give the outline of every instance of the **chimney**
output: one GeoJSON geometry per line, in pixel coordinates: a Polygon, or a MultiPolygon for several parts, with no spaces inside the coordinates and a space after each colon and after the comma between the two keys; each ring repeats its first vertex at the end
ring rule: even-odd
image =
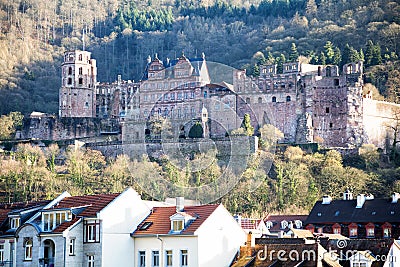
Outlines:
{"type": "Polygon", "coordinates": [[[357,196],[357,204],[356,208],[362,208],[362,207],[365,202],[365,195],[363,194],[361,194],[357,196]]]}
{"type": "Polygon", "coordinates": [[[327,205],[325,204],[330,204],[332,200],[333,199],[329,196],[323,196],[322,200],[322,204],[327,205]]]}
{"type": "Polygon", "coordinates": [[[184,197],[176,197],[176,212],[180,212],[184,211],[184,197]]]}
{"type": "Polygon", "coordinates": [[[400,194],[396,192],[395,191],[392,195],[392,203],[398,203],[399,197],[400,199],[400,194]]]}

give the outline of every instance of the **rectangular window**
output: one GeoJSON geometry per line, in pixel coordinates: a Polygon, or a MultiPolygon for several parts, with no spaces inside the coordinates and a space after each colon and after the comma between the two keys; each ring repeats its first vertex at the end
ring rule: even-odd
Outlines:
{"type": "Polygon", "coordinates": [[[183,221],[181,220],[175,220],[177,221],[172,221],[172,229],[175,233],[176,232],[183,230],[183,221]]]}
{"type": "Polygon", "coordinates": [[[98,220],[94,220],[86,221],[85,219],[84,226],[84,243],[91,243],[100,242],[100,221],[98,220]]]}
{"type": "Polygon", "coordinates": [[[159,267],[160,265],[160,258],[159,251],[152,251],[152,267],[159,267]]]}
{"type": "Polygon", "coordinates": [[[367,236],[370,237],[374,237],[374,228],[368,228],[367,231],[367,236]]]}
{"type": "Polygon", "coordinates": [[[15,229],[19,227],[20,225],[20,218],[10,218],[10,227],[11,229],[15,229]]]}
{"type": "Polygon", "coordinates": [[[87,267],[93,267],[95,266],[94,262],[95,263],[94,255],[88,255],[87,258],[87,267]]]}
{"type": "Polygon", "coordinates": [[[181,267],[188,266],[188,251],[186,250],[181,250],[181,267]]]}
{"type": "Polygon", "coordinates": [[[172,259],[173,253],[172,255],[172,250],[166,250],[166,266],[172,266],[173,262],[173,257],[172,259]]]}
{"type": "Polygon", "coordinates": [[[355,228],[351,228],[350,231],[350,237],[356,237],[357,235],[357,229],[355,228]]]}
{"type": "Polygon", "coordinates": [[[4,260],[4,244],[0,244],[0,262],[3,262],[4,260]]]}
{"type": "Polygon", "coordinates": [[[139,251],[139,256],[138,261],[139,259],[139,265],[137,266],[141,267],[145,267],[146,258],[145,255],[145,251],[139,251]]]}
{"type": "Polygon", "coordinates": [[[69,242],[69,254],[70,256],[74,256],[75,255],[74,251],[75,253],[75,239],[73,238],[74,239],[70,239],[69,242]]]}
{"type": "Polygon", "coordinates": [[[390,237],[391,236],[390,232],[390,228],[385,228],[384,227],[383,232],[384,237],[390,237]]]}

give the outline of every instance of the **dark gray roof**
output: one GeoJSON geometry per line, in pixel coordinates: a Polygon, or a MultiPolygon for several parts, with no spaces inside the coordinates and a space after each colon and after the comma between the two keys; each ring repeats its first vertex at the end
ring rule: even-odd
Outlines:
{"type": "Polygon", "coordinates": [[[372,222],[376,223],[381,222],[400,222],[400,203],[391,203],[391,199],[378,199],[366,200],[362,207],[363,208],[356,208],[356,200],[332,200],[330,204],[322,204],[322,201],[317,201],[310,213],[305,224],[340,223],[365,223],[372,222]]]}

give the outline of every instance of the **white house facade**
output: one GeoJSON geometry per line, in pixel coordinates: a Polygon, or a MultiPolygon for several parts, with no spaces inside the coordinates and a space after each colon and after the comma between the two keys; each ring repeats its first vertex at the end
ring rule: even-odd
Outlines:
{"type": "Polygon", "coordinates": [[[240,247],[245,242],[246,234],[223,205],[209,205],[189,206],[185,207],[180,203],[184,202],[178,198],[176,207],[155,207],[150,214],[137,228],[132,234],[134,242],[134,249],[135,261],[133,266],[150,266],[154,267],[177,266],[203,267],[208,266],[217,266],[222,267],[230,265],[240,247]]]}
{"type": "Polygon", "coordinates": [[[129,252],[134,244],[129,234],[136,228],[137,224],[148,215],[150,210],[134,189],[130,188],[119,194],[109,194],[78,196],[73,197],[66,193],[50,203],[24,224],[16,232],[16,266],[70,267],[85,266],[89,267],[106,266],[130,266],[135,257],[129,252]]]}

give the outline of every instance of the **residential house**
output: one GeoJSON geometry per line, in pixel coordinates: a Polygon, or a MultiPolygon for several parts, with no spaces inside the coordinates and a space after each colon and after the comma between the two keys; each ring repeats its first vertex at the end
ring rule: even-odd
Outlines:
{"type": "Polygon", "coordinates": [[[177,198],[176,206],[170,207],[154,207],[149,215],[137,228],[131,235],[134,242],[134,249],[135,261],[133,266],[150,266],[154,267],[161,266],[186,266],[195,267],[216,266],[220,267],[229,266],[237,253],[240,246],[244,244],[246,238],[245,233],[227,210],[221,205],[211,205],[183,206],[184,198],[177,198]]]}
{"type": "Polygon", "coordinates": [[[262,219],[246,218],[243,217],[239,215],[234,215],[234,218],[246,233],[246,234],[251,233],[254,238],[258,237],[257,238],[270,233],[266,226],[264,221],[262,219]]]}
{"type": "Polygon", "coordinates": [[[305,222],[308,216],[309,215],[280,215],[268,214],[264,219],[265,224],[270,233],[269,235],[272,236],[282,237],[286,235],[287,235],[291,228],[292,229],[303,229],[304,222],[305,222]]]}
{"type": "Polygon", "coordinates": [[[29,219],[39,210],[50,201],[36,201],[32,202],[20,202],[14,203],[0,204],[0,266],[14,266],[16,260],[15,247],[16,238],[15,240],[15,233],[18,227],[29,219]]]}
{"type": "Polygon", "coordinates": [[[131,252],[134,244],[129,235],[144,218],[148,215],[150,210],[137,193],[131,187],[120,194],[107,194],[76,196],[71,196],[66,191],[39,211],[30,219],[19,227],[16,232],[16,266],[46,266],[53,267],[85,266],[89,267],[100,266],[130,266],[135,259],[131,252]]]}
{"type": "Polygon", "coordinates": [[[398,238],[400,234],[400,205],[399,201],[400,194],[394,193],[390,199],[376,199],[371,195],[367,196],[363,194],[358,195],[356,199],[353,199],[352,194],[348,191],[343,194],[343,199],[333,200],[327,196],[323,197],[323,201],[317,201],[310,213],[306,221],[306,228],[313,232],[341,234],[351,238],[389,238],[393,237],[398,238]]]}

